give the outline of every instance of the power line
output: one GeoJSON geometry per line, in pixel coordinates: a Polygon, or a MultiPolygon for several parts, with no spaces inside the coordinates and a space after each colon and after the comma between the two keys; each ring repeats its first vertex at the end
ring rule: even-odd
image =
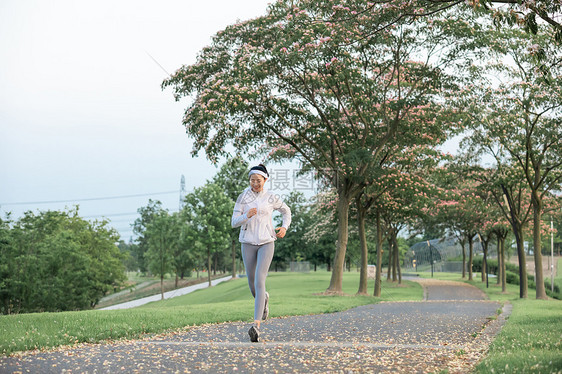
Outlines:
{"type": "MultiPolygon", "coordinates": [[[[82,218],[104,218],[108,217],[127,216],[140,214],[137,210],[137,212],[125,213],[104,214],[98,214],[94,215],[82,216],[82,218]]],[[[177,211],[175,210],[172,210],[167,212],[171,213],[177,213],[177,211]]]]}
{"type": "Polygon", "coordinates": [[[132,218],[126,218],[122,219],[110,219],[109,221],[114,224],[114,223],[118,223],[127,222],[127,223],[131,222],[132,218]]]}
{"type": "Polygon", "coordinates": [[[86,201],[92,201],[105,200],[118,199],[148,196],[170,194],[177,194],[178,190],[173,191],[168,191],[151,193],[141,194],[128,195],[112,196],[105,197],[85,198],[69,200],[47,201],[23,202],[4,203],[0,203],[0,206],[9,205],[30,205],[41,204],[64,203],[86,201]]]}
{"type": "Polygon", "coordinates": [[[146,51],[145,52],[159,67],[169,76],[171,76],[163,66],[151,55],[146,51]]]}
{"type": "Polygon", "coordinates": [[[134,212],[130,213],[124,213],[106,214],[101,214],[84,216],[81,218],[96,218],[109,217],[124,216],[135,215],[140,214],[137,212],[134,212]]]}

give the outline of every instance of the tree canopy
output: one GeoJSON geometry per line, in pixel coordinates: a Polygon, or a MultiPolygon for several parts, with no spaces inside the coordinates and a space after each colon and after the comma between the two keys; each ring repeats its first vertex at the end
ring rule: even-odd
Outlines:
{"type": "Polygon", "coordinates": [[[27,212],[18,221],[0,220],[0,309],[3,314],[27,312],[62,311],[93,308],[103,296],[121,284],[126,278],[122,261],[124,258],[116,245],[118,238],[117,231],[108,227],[108,221],[86,221],[78,216],[78,208],[66,212],[48,211],[36,213],[27,212]]]}
{"type": "MultiPolygon", "coordinates": [[[[194,64],[183,66],[162,83],[163,88],[172,87],[176,99],[189,98],[183,121],[189,136],[194,139],[193,155],[202,151],[215,163],[233,147],[240,153],[263,155],[270,160],[299,160],[305,170],[312,170],[333,189],[337,197],[335,204],[338,237],[329,292],[340,292],[348,238],[349,206],[356,199],[360,225],[368,206],[375,206],[378,242],[382,241],[382,221],[393,231],[422,212],[429,199],[430,183],[415,168],[424,161],[443,162],[437,148],[452,135],[465,131],[477,132],[476,128],[493,120],[496,109],[511,100],[502,112],[511,114],[500,121],[503,127],[539,113],[541,108],[535,107],[533,113],[514,106],[521,97],[509,97],[505,87],[489,88],[481,83],[487,71],[485,65],[500,66],[494,62],[509,55],[508,48],[515,43],[513,23],[526,28],[533,43],[520,43],[512,60],[532,66],[537,80],[521,82],[504,71],[510,85],[526,92],[535,84],[551,84],[552,100],[558,100],[559,53],[547,40],[551,36],[558,41],[557,16],[561,6],[543,1],[488,1],[472,2],[427,0],[366,2],[354,0],[329,1],[299,1],[281,0],[272,4],[265,15],[229,26],[215,35],[210,45],[202,50],[194,64]],[[535,20],[537,16],[552,24],[546,27],[535,20]],[[504,90],[504,97],[490,95],[504,90]],[[468,104],[465,96],[477,99],[468,104]]],[[[559,112],[542,117],[550,118],[551,124],[559,125],[559,112]]],[[[552,126],[552,132],[559,136],[559,126],[552,126]]],[[[506,139],[504,128],[497,135],[506,139]]],[[[363,247],[363,262],[368,258],[363,247]]]]}

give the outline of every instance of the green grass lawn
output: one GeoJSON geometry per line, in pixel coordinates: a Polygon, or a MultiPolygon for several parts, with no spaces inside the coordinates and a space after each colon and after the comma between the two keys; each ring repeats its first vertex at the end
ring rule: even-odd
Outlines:
{"type": "Polygon", "coordinates": [[[528,299],[514,301],[512,314],[501,332],[491,345],[489,353],[484,361],[477,366],[477,373],[558,373],[562,371],[562,302],[557,300],[534,300],[528,299]]]}
{"type": "MultiPolygon", "coordinates": [[[[8,354],[18,351],[47,348],[84,342],[98,342],[111,339],[136,338],[146,333],[156,333],[174,329],[180,329],[187,326],[228,321],[253,321],[253,299],[249,291],[246,277],[219,284],[212,288],[196,291],[190,294],[149,304],[132,309],[102,311],[98,310],[75,312],[20,314],[16,315],[0,316],[0,354],[8,354]]],[[[330,273],[326,272],[305,274],[295,273],[270,273],[267,284],[270,295],[270,314],[273,318],[278,316],[315,314],[342,311],[353,307],[382,301],[421,300],[423,292],[418,284],[406,281],[402,287],[383,282],[382,298],[368,296],[322,296],[316,294],[324,292],[329,285],[330,273]]],[[[357,290],[360,275],[356,272],[344,274],[344,292],[350,295],[354,295],[357,290]]],[[[369,283],[369,292],[372,292],[374,285],[372,279],[369,283]]]]}
{"type": "MultiPolygon", "coordinates": [[[[156,276],[152,277],[141,276],[137,273],[133,272],[128,272],[128,280],[132,285],[118,292],[106,296],[99,301],[95,308],[99,309],[118,304],[139,299],[150,296],[161,294],[160,278],[156,276]]],[[[164,293],[199,283],[203,283],[207,282],[207,277],[185,277],[182,281],[180,279],[176,288],[175,277],[167,275],[164,280],[164,293]]],[[[212,280],[224,277],[229,275],[222,274],[211,276],[212,280]]]]}
{"type": "MultiPolygon", "coordinates": [[[[462,280],[459,274],[441,273],[434,273],[434,279],[461,281],[474,285],[484,291],[490,299],[502,302],[510,302],[513,307],[511,315],[502,330],[491,345],[487,356],[476,368],[476,373],[562,373],[562,301],[554,299],[546,300],[536,300],[533,288],[528,290],[528,299],[519,299],[519,286],[507,284],[507,293],[501,293],[501,286],[497,286],[494,279],[489,279],[489,287],[486,289],[486,283],[481,282],[481,273],[473,273],[473,281],[462,280]]],[[[431,278],[431,273],[419,273],[423,277],[431,278]]]]}

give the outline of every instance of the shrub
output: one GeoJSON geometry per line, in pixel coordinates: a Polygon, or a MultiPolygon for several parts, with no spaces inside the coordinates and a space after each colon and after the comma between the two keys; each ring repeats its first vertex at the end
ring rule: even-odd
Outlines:
{"type": "MultiPolygon", "coordinates": [[[[509,284],[518,285],[520,284],[519,277],[519,269],[518,265],[510,263],[506,263],[506,282],[509,284]]],[[[560,291],[560,285],[557,279],[555,279],[554,286],[554,292],[551,291],[551,287],[550,280],[545,277],[544,282],[547,295],[557,299],[562,300],[562,294],[560,291]]],[[[498,274],[498,260],[487,260],[488,268],[488,273],[496,275],[498,274]]],[[[473,259],[473,272],[482,272],[483,257],[477,257],[473,259]]],[[[533,274],[527,274],[529,288],[536,289],[535,280],[533,274]]]]}

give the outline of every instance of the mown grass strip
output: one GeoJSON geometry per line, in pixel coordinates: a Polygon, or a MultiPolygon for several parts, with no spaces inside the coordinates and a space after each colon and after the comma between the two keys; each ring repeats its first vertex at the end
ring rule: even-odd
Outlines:
{"type": "Polygon", "coordinates": [[[529,299],[514,301],[512,314],[501,332],[491,345],[487,356],[477,367],[477,373],[558,373],[562,371],[562,302],[557,300],[538,300],[529,299]]]}

